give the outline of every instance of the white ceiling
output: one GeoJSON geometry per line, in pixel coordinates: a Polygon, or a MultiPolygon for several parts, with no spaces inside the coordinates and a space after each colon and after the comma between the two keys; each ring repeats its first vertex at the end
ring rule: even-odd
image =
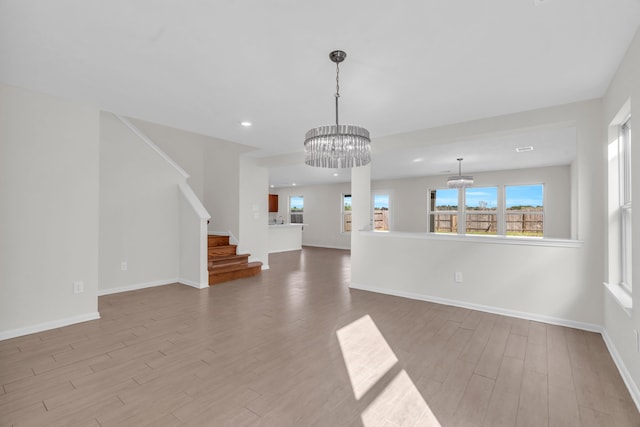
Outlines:
{"type": "MultiPolygon", "coordinates": [[[[406,0],[398,3],[385,0],[271,0],[180,0],[60,0],[0,1],[0,82],[91,103],[105,110],[255,147],[254,157],[291,155],[292,162],[301,158],[303,135],[310,128],[334,122],[335,65],[328,60],[328,52],[342,48],[349,55],[341,67],[340,121],[369,128],[374,146],[372,173],[375,179],[394,178],[410,174],[431,175],[457,169],[452,146],[417,149],[412,151],[375,157],[375,138],[476,119],[595,98],[602,96],[640,23],[640,0],[406,0]],[[397,163],[420,156],[426,161],[402,167],[397,163]],[[246,119],[254,124],[248,129],[239,124],[246,119]]],[[[516,164],[512,153],[497,155],[497,147],[531,145],[525,141],[534,138],[537,145],[530,159],[567,159],[567,146],[576,138],[570,129],[472,142],[495,156],[466,155],[470,172],[494,165],[516,164]]],[[[271,168],[271,182],[331,182],[333,171],[303,167],[298,164],[271,168]]]]}
{"type": "MultiPolygon", "coordinates": [[[[371,175],[373,180],[397,179],[421,176],[446,175],[458,175],[458,165],[457,158],[463,158],[462,174],[571,164],[576,154],[576,131],[574,127],[561,127],[557,128],[536,130],[521,134],[489,137],[479,137],[472,140],[415,147],[398,151],[372,152],[371,175]],[[532,151],[517,152],[515,148],[532,147],[532,151]]],[[[299,161],[273,166],[270,170],[270,182],[275,188],[310,185],[321,183],[338,183],[350,181],[350,170],[312,168],[303,164],[303,156],[299,156],[299,161]]]]}

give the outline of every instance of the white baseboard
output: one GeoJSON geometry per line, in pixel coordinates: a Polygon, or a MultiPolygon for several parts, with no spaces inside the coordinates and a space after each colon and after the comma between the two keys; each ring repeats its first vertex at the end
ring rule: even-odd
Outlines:
{"type": "Polygon", "coordinates": [[[138,284],[134,284],[121,287],[98,290],[98,296],[102,296],[106,295],[132,291],[148,288],[173,284],[177,283],[185,285],[199,289],[205,289],[209,287],[208,283],[198,283],[187,279],[179,278],[169,279],[138,284]]]}
{"type": "Polygon", "coordinates": [[[100,319],[100,315],[97,311],[92,313],[88,313],[81,315],[38,324],[30,326],[7,331],[0,331],[0,341],[13,338],[31,334],[45,331],[88,321],[100,319]]]}
{"type": "Polygon", "coordinates": [[[276,250],[270,251],[269,250],[268,254],[285,252],[294,251],[299,251],[302,249],[299,247],[297,248],[288,248],[276,250]]]}
{"type": "Polygon", "coordinates": [[[309,244],[303,244],[303,248],[305,246],[322,248],[333,249],[346,250],[350,251],[351,249],[350,247],[334,246],[329,245],[309,244]]]}
{"type": "Polygon", "coordinates": [[[209,287],[209,283],[199,283],[186,279],[178,279],[178,283],[186,285],[198,289],[205,289],[209,287]]]}
{"type": "Polygon", "coordinates": [[[371,287],[355,283],[351,283],[350,288],[418,300],[471,309],[496,314],[536,321],[551,324],[600,333],[602,332],[602,326],[594,324],[566,319],[507,309],[496,307],[488,306],[461,301],[442,298],[416,293],[379,288],[371,287]]]}
{"type": "Polygon", "coordinates": [[[177,283],[181,280],[177,278],[172,278],[174,279],[169,279],[150,282],[130,285],[115,288],[101,289],[98,290],[98,296],[100,296],[143,289],[152,287],[161,286],[177,283]]]}
{"type": "Polygon", "coordinates": [[[640,411],[640,391],[637,386],[632,377],[606,330],[603,327],[601,334],[609,352],[628,390],[638,410],[640,411]]]}

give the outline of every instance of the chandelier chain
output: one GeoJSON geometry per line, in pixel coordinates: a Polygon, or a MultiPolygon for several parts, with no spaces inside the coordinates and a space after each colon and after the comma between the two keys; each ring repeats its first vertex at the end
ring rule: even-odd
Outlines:
{"type": "Polygon", "coordinates": [[[336,89],[335,100],[336,120],[336,132],[339,133],[339,127],[338,108],[338,100],[340,96],[339,91],[339,62],[336,62],[336,89]]]}
{"type": "Polygon", "coordinates": [[[340,86],[339,85],[339,64],[340,63],[336,62],[336,92],[335,96],[338,97],[340,96],[339,91],[340,86]]]}

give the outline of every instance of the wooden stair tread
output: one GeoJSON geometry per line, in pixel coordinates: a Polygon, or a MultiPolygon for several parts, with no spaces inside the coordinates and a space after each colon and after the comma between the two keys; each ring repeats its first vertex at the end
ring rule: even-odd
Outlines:
{"type": "Polygon", "coordinates": [[[224,246],[229,245],[229,236],[221,235],[208,235],[208,240],[207,238],[208,246],[209,247],[224,246]]]}
{"type": "Polygon", "coordinates": [[[248,262],[249,254],[242,254],[240,255],[231,256],[223,257],[209,257],[208,264],[208,268],[210,269],[214,267],[221,266],[239,264],[247,264],[248,262]]]}
{"type": "Polygon", "coordinates": [[[249,254],[244,254],[240,255],[224,257],[209,257],[208,264],[209,269],[213,267],[218,266],[237,264],[247,264],[248,262],[249,254]]]}
{"type": "Polygon", "coordinates": [[[228,244],[230,245],[209,246],[208,249],[210,251],[214,251],[218,249],[234,248],[234,249],[238,246],[236,245],[228,244]]]}
{"type": "Polygon", "coordinates": [[[209,275],[213,274],[230,272],[248,269],[254,268],[258,267],[261,268],[263,262],[255,261],[257,262],[240,263],[223,265],[219,266],[214,266],[209,268],[209,275]]]}
{"type": "Polygon", "coordinates": [[[237,279],[251,277],[260,274],[262,263],[260,262],[252,262],[245,264],[237,264],[216,268],[209,270],[209,286],[237,279]]]}
{"type": "Polygon", "coordinates": [[[212,285],[232,280],[254,276],[260,273],[262,269],[262,262],[248,262],[249,254],[237,254],[237,245],[229,243],[229,236],[215,235],[209,234],[207,244],[209,281],[209,285],[212,285]]]}
{"type": "Polygon", "coordinates": [[[208,247],[208,253],[209,257],[230,256],[236,254],[237,245],[223,245],[219,246],[214,246],[208,247]]]}
{"type": "Polygon", "coordinates": [[[211,257],[208,262],[217,261],[222,261],[233,260],[241,258],[245,258],[250,256],[250,254],[235,254],[237,255],[219,256],[211,257]]]}

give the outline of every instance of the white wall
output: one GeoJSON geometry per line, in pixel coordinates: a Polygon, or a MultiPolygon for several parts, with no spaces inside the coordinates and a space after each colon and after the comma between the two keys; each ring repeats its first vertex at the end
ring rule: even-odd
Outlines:
{"type": "Polygon", "coordinates": [[[208,144],[205,148],[205,193],[204,204],[211,217],[209,231],[228,232],[239,239],[240,195],[240,156],[245,151],[242,146],[230,143],[222,143],[220,144],[208,144]]]}
{"type": "Polygon", "coordinates": [[[304,196],[304,207],[303,220],[305,225],[302,234],[302,244],[306,245],[344,249],[349,249],[351,244],[350,233],[342,233],[341,229],[342,195],[351,193],[351,186],[348,182],[341,184],[298,187],[281,188],[276,191],[271,190],[271,194],[278,194],[278,217],[282,216],[287,224],[289,220],[289,196],[304,196]]]}
{"type": "MultiPolygon", "coordinates": [[[[501,134],[548,126],[572,126],[576,128],[577,157],[573,166],[578,183],[571,183],[572,191],[577,191],[577,238],[584,242],[578,247],[516,246],[494,244],[468,239],[442,240],[390,234],[356,233],[352,248],[352,286],[427,299],[439,299],[471,306],[478,305],[501,312],[539,318],[592,328],[602,324],[602,290],[601,279],[603,272],[602,248],[604,243],[602,228],[603,212],[603,176],[604,166],[599,148],[602,131],[598,124],[601,113],[601,102],[596,100],[498,117],[417,132],[407,139],[443,143],[456,141],[476,135],[501,134]],[[455,271],[461,271],[465,279],[463,284],[452,284],[455,271]]],[[[396,141],[391,138],[379,143],[379,151],[402,145],[404,139],[401,134],[396,141]]],[[[563,217],[570,216],[565,205],[560,211],[563,217]]],[[[557,194],[567,194],[566,187],[557,194]]],[[[559,175],[567,176],[566,170],[559,175]]],[[[354,188],[353,197],[358,196],[354,188]]]]}
{"type": "Polygon", "coordinates": [[[184,177],[112,114],[102,112],[100,134],[100,249],[99,288],[102,293],[157,284],[171,283],[178,280],[180,269],[179,211],[178,184],[186,182],[184,177]],[[122,271],[121,262],[127,262],[127,271],[122,271]]]}
{"type": "Polygon", "coordinates": [[[466,242],[444,236],[437,238],[422,235],[386,234],[371,232],[360,236],[364,253],[358,255],[369,267],[358,272],[358,276],[353,278],[352,287],[372,290],[409,297],[464,305],[519,316],[572,325],[597,330],[600,323],[597,317],[599,301],[589,292],[584,291],[584,283],[590,279],[581,269],[582,248],[535,246],[491,243],[472,237],[466,242]],[[454,280],[455,271],[463,273],[463,282],[457,284],[454,280]]]}
{"type": "Polygon", "coordinates": [[[238,253],[251,253],[249,261],[261,261],[264,268],[268,268],[268,170],[264,167],[257,166],[256,158],[240,157],[239,182],[239,240],[238,253]]]}
{"type": "Polygon", "coordinates": [[[198,288],[207,288],[209,282],[207,249],[208,245],[207,230],[207,222],[210,218],[204,207],[188,184],[184,183],[179,185],[179,239],[180,245],[179,282],[198,288]]]}
{"type": "Polygon", "coordinates": [[[99,112],[96,108],[17,88],[0,85],[0,208],[0,339],[11,337],[97,317],[98,261],[98,198],[99,112]],[[73,294],[73,281],[83,281],[84,293],[73,294]]]}
{"type": "MultiPolygon", "coordinates": [[[[562,238],[571,238],[571,189],[570,166],[556,166],[554,167],[535,168],[484,173],[474,173],[474,187],[502,185],[544,184],[545,228],[545,237],[562,238]]],[[[427,224],[428,190],[446,188],[447,176],[429,176],[416,178],[382,181],[372,181],[371,186],[372,192],[383,190],[390,190],[392,197],[390,211],[392,218],[392,231],[427,232],[427,224]]]]}
{"type": "MultiPolygon", "coordinates": [[[[604,112],[601,124],[603,128],[607,129],[616,115],[630,98],[633,131],[632,132],[632,192],[632,200],[640,201],[640,150],[638,126],[640,115],[640,110],[637,106],[640,101],[640,30],[635,36],[619,68],[609,87],[603,100],[604,112]]],[[[636,350],[636,340],[634,331],[640,330],[640,296],[635,286],[632,298],[634,307],[629,316],[622,308],[614,297],[604,288],[604,327],[614,349],[622,361],[632,381],[638,399],[638,390],[637,386],[640,382],[640,359],[636,350]]],[[[636,279],[637,284],[640,277],[640,209],[636,208],[633,212],[633,228],[632,245],[633,249],[632,274],[636,279]]],[[[598,147],[602,159],[602,163],[606,163],[608,139],[604,137],[598,147]]],[[[618,253],[618,248],[609,247],[605,254],[607,265],[609,260],[607,255],[611,256],[618,253]]],[[[614,272],[606,272],[602,277],[604,281],[608,281],[610,276],[615,277],[614,272]]],[[[602,221],[602,225],[606,230],[609,223],[608,218],[602,221]]],[[[608,233],[617,233],[618,229],[609,229],[608,233]]],[[[604,199],[601,209],[606,209],[606,199],[604,199]]]]}
{"type": "Polygon", "coordinates": [[[131,119],[131,122],[139,129],[155,144],[184,170],[189,174],[188,183],[198,198],[204,202],[205,186],[205,147],[209,144],[213,143],[212,138],[157,124],[140,120],[131,119]]]}

